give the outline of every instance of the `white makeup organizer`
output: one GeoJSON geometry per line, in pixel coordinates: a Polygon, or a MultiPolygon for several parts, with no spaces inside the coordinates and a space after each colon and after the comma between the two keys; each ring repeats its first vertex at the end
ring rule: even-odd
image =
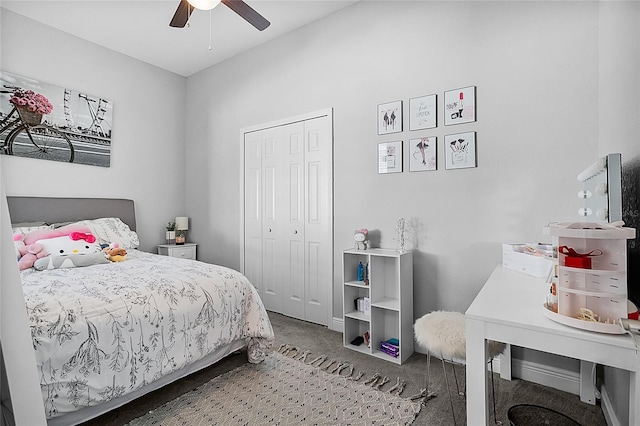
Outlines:
{"type": "Polygon", "coordinates": [[[627,318],[627,239],[635,239],[635,229],[595,223],[579,222],[549,226],[544,231],[557,239],[558,254],[556,283],[558,308],[555,313],[546,303],[543,310],[546,316],[555,321],[571,326],[598,332],[617,334],[625,333],[618,322],[619,318],[627,318]],[[572,250],[562,250],[562,246],[572,250]]]}

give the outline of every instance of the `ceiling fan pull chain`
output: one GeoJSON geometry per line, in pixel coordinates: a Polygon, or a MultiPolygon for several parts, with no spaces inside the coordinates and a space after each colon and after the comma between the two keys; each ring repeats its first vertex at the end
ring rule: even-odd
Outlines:
{"type": "Polygon", "coordinates": [[[211,14],[212,9],[210,9],[209,12],[209,34],[209,50],[212,50],[212,12],[211,14]]]}

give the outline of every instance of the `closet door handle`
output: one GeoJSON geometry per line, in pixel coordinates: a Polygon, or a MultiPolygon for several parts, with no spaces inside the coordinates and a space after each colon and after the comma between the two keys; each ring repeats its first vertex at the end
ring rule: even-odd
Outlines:
{"type": "Polygon", "coordinates": [[[272,232],[272,229],[270,228],[268,228],[268,232],[272,232]]]}
{"type": "Polygon", "coordinates": [[[294,230],[293,233],[296,234],[299,232],[296,230],[294,230]]]}

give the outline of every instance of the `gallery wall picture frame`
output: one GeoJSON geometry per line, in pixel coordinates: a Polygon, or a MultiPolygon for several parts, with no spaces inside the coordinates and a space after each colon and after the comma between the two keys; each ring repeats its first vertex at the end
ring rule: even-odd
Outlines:
{"type": "Polygon", "coordinates": [[[391,142],[378,143],[378,173],[382,174],[395,173],[401,173],[403,170],[403,164],[402,141],[395,141],[391,142]]]}
{"type": "Polygon", "coordinates": [[[106,167],[110,167],[112,132],[113,101],[102,97],[48,83],[2,70],[0,76],[0,154],[10,156],[106,167]]]}
{"type": "Polygon", "coordinates": [[[409,131],[428,129],[437,127],[437,95],[433,94],[409,99],[409,131]]]}
{"type": "Polygon", "coordinates": [[[417,138],[409,140],[409,168],[411,172],[422,171],[433,171],[437,170],[437,136],[430,136],[428,137],[417,138]]]}
{"type": "Polygon", "coordinates": [[[378,125],[378,134],[381,135],[402,132],[403,121],[402,112],[402,102],[400,99],[399,101],[395,101],[378,105],[377,115],[378,125]]]}
{"type": "Polygon", "coordinates": [[[477,159],[476,132],[468,132],[446,135],[444,137],[445,169],[449,170],[453,169],[472,168],[477,167],[477,159]]]}
{"type": "Polygon", "coordinates": [[[447,91],[444,92],[444,113],[445,125],[452,125],[472,122],[476,122],[476,86],[469,86],[461,88],[447,91]]]}

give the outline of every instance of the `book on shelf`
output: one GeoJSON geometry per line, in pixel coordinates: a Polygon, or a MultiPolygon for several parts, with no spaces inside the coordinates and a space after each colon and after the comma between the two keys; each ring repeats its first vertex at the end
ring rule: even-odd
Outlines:
{"type": "Polygon", "coordinates": [[[379,347],[381,349],[379,350],[384,350],[384,351],[389,353],[398,354],[399,352],[399,348],[390,347],[382,344],[382,342],[379,347]]]}
{"type": "Polygon", "coordinates": [[[390,339],[388,340],[384,340],[380,343],[380,347],[383,347],[391,351],[399,352],[400,350],[400,346],[398,340],[399,339],[390,339]]]}
{"type": "Polygon", "coordinates": [[[399,350],[399,345],[395,344],[389,343],[389,341],[381,341],[380,344],[380,346],[385,348],[389,350],[398,352],[399,350]]]}
{"type": "Polygon", "coordinates": [[[385,348],[381,346],[379,349],[382,352],[386,354],[397,358],[399,356],[399,352],[395,352],[385,348]]]}

